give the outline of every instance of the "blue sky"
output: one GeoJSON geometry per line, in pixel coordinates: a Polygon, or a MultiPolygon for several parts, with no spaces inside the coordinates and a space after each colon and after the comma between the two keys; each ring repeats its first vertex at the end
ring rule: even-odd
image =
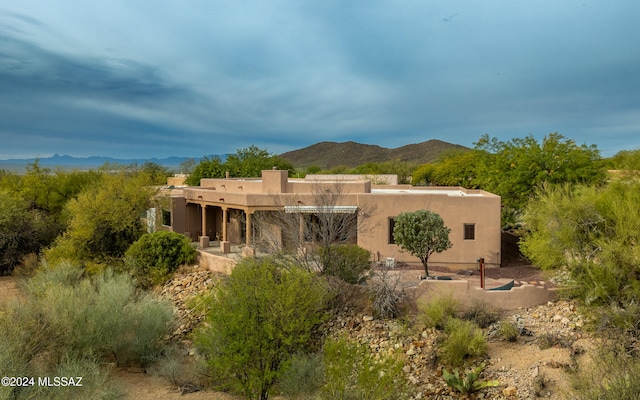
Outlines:
{"type": "Polygon", "coordinates": [[[0,158],[46,157],[55,153],[75,156],[152,157],[222,155],[253,144],[277,154],[323,141],[354,141],[392,148],[433,138],[471,147],[483,133],[504,140],[531,134],[539,139],[554,131],[583,144],[596,144],[605,157],[624,149],[640,149],[640,2],[636,0],[540,0],[306,1],[124,0],[0,1],[0,158]]]}

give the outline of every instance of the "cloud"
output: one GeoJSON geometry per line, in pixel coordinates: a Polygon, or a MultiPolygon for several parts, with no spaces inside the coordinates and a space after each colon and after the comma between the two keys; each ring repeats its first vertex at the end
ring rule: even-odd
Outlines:
{"type": "Polygon", "coordinates": [[[25,0],[0,10],[0,106],[6,115],[0,121],[0,140],[12,144],[1,153],[61,153],[140,156],[197,155],[229,152],[253,144],[278,152],[306,146],[322,140],[356,140],[392,148],[435,138],[469,146],[485,132],[504,140],[533,133],[537,138],[556,131],[572,138],[616,150],[636,144],[640,53],[633,51],[640,30],[634,18],[640,11],[640,4],[628,2],[604,6],[590,1],[516,3],[500,0],[474,3],[445,1],[396,3],[380,0],[367,3],[273,1],[256,3],[164,0],[153,5],[116,0],[100,4],[72,1],[53,5],[25,0]]]}

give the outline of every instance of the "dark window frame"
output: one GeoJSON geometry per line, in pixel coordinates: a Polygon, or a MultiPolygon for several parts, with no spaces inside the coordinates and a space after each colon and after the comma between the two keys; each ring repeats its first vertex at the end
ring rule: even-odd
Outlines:
{"type": "Polygon", "coordinates": [[[463,229],[464,240],[476,240],[476,224],[474,223],[465,223],[463,229]]]}
{"type": "Polygon", "coordinates": [[[393,217],[389,217],[388,220],[388,244],[392,244],[390,245],[396,244],[393,232],[395,224],[395,218],[393,217]]]}
{"type": "Polygon", "coordinates": [[[171,223],[171,210],[162,210],[161,218],[163,227],[164,226],[168,226],[170,227],[172,226],[171,223]]]}

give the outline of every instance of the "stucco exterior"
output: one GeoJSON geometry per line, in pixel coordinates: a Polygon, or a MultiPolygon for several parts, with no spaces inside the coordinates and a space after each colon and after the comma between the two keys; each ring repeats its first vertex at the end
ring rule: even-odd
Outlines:
{"type": "MultiPolygon", "coordinates": [[[[374,261],[384,261],[389,257],[394,258],[395,262],[419,263],[418,259],[403,251],[393,241],[390,232],[394,218],[402,212],[424,209],[438,213],[451,230],[450,239],[453,245],[449,250],[432,256],[429,261],[436,264],[447,265],[453,268],[468,268],[476,265],[478,258],[483,257],[487,266],[500,266],[501,254],[500,197],[482,190],[472,190],[456,187],[413,187],[409,185],[373,185],[370,179],[345,175],[320,180],[288,178],[287,171],[269,170],[262,172],[262,177],[253,179],[201,179],[201,187],[181,187],[179,195],[173,194],[171,202],[167,207],[171,210],[171,226],[163,227],[188,235],[195,241],[204,237],[224,243],[244,243],[248,249],[254,245],[254,239],[259,233],[253,218],[256,213],[282,211],[287,205],[294,213],[298,209],[308,211],[318,204],[318,199],[323,193],[340,192],[333,207],[343,207],[340,212],[355,212],[358,220],[357,244],[370,252],[374,261]]],[[[278,227],[268,228],[277,231],[278,227]]]]}

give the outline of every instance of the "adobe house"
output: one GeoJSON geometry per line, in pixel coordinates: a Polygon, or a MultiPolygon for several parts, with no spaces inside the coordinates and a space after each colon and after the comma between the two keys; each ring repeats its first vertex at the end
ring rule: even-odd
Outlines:
{"type": "Polygon", "coordinates": [[[239,178],[201,179],[201,187],[180,187],[169,192],[170,203],[158,217],[162,222],[162,228],[185,234],[203,247],[208,247],[213,240],[218,242],[222,253],[229,252],[231,244],[244,246],[244,253],[252,254],[266,232],[278,234],[279,226],[259,224],[260,217],[272,213],[286,213],[299,216],[301,220],[312,220],[320,213],[341,213],[353,215],[358,230],[351,241],[368,250],[374,261],[385,261],[389,258],[395,262],[420,263],[418,259],[403,251],[394,242],[392,232],[395,217],[402,212],[426,209],[438,213],[451,230],[450,237],[453,246],[445,252],[433,255],[428,262],[466,270],[477,265],[478,258],[484,258],[486,267],[499,267],[501,263],[501,233],[500,216],[501,200],[499,196],[480,190],[471,190],[458,187],[417,187],[393,184],[375,185],[366,177],[335,176],[329,177],[313,176],[302,179],[289,178],[286,170],[264,170],[260,178],[239,178]],[[323,194],[334,195],[330,204],[317,201],[323,194]]]}

